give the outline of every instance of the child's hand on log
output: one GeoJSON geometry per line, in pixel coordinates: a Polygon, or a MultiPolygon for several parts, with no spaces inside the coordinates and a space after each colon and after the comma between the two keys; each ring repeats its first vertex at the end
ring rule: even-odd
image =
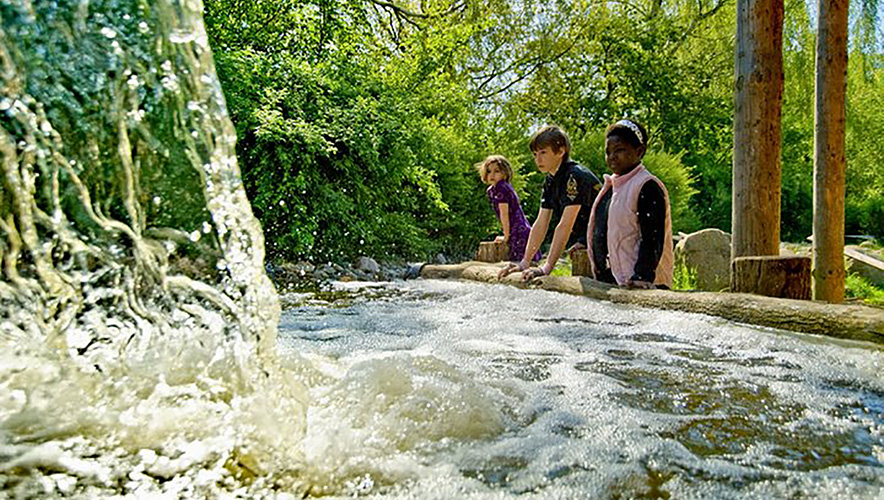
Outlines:
{"type": "Polygon", "coordinates": [[[627,280],[624,287],[628,289],[656,289],[654,283],[646,281],[634,280],[627,280]]]}
{"type": "Polygon", "coordinates": [[[524,271],[529,266],[523,262],[519,262],[517,263],[513,262],[509,262],[504,268],[499,271],[498,275],[498,279],[501,279],[514,272],[519,271],[524,271]]]}

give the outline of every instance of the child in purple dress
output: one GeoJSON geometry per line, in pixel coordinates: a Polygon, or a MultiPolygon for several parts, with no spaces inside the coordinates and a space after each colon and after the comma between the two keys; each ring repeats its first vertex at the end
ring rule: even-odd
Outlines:
{"type": "MultiPolygon", "coordinates": [[[[486,193],[499,220],[504,234],[495,238],[495,242],[506,242],[509,246],[509,260],[518,262],[523,259],[526,246],[531,227],[528,223],[522,210],[518,196],[510,183],[514,172],[509,162],[503,155],[491,155],[475,166],[478,171],[483,182],[489,185],[486,193]]],[[[541,255],[538,251],[532,260],[540,260],[541,255]]]]}

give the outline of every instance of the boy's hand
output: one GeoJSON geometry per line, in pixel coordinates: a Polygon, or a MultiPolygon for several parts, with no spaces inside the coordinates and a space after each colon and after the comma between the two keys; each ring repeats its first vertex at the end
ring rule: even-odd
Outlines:
{"type": "Polygon", "coordinates": [[[653,282],[634,280],[627,280],[624,287],[628,289],[655,289],[656,287],[653,282]]]}
{"type": "Polygon", "coordinates": [[[517,271],[522,271],[526,269],[527,265],[522,262],[517,263],[513,262],[509,262],[506,267],[500,270],[498,274],[498,279],[501,279],[510,274],[517,271]]]}
{"type": "Polygon", "coordinates": [[[496,243],[506,243],[508,240],[508,236],[504,235],[500,235],[496,237],[494,241],[496,243]]]}
{"type": "Polygon", "coordinates": [[[548,274],[541,268],[531,268],[525,270],[522,272],[521,281],[524,282],[528,282],[537,277],[544,276],[548,274]]]}
{"type": "Polygon", "coordinates": [[[550,275],[553,268],[553,264],[548,260],[543,265],[537,268],[528,269],[522,272],[522,282],[528,282],[537,277],[550,275]]]}

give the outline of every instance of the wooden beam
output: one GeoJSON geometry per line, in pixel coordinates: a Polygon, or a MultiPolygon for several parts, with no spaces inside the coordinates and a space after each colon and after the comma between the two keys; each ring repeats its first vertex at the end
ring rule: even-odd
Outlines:
{"type": "Polygon", "coordinates": [[[814,192],[812,291],[813,299],[836,303],[843,302],[845,293],[844,239],[845,159],[845,135],[848,16],[848,0],[819,0],[815,87],[814,192]]]}
{"type": "Polygon", "coordinates": [[[783,0],[737,0],[737,37],[736,42],[732,222],[732,258],[755,255],[777,255],[779,251],[781,196],[781,109],[784,80],[782,54],[782,41],[784,6],[783,0]]]}

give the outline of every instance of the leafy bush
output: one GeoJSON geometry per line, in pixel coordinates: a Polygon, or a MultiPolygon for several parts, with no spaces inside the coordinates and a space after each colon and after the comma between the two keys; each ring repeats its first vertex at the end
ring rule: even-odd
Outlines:
{"type": "Polygon", "coordinates": [[[884,307],[884,289],[873,284],[864,278],[858,275],[849,272],[846,278],[846,297],[861,299],[869,305],[880,306],[884,307]]]}

